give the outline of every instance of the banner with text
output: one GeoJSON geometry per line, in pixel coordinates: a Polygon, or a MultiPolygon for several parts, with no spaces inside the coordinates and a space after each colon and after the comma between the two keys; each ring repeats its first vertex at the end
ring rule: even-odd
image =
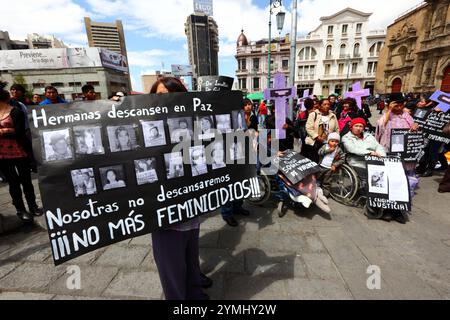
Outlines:
{"type": "Polygon", "coordinates": [[[256,166],[248,164],[249,142],[233,129],[242,108],[242,92],[235,91],[212,93],[180,93],[126,97],[120,105],[110,101],[76,102],[71,104],[57,105],[51,108],[33,107],[30,119],[33,137],[34,152],[39,166],[39,183],[55,264],[60,264],[79,256],[108,245],[182,223],[216,210],[229,202],[258,196],[260,192],[256,174],[256,166]]]}
{"type": "Polygon", "coordinates": [[[423,149],[425,144],[424,137],[423,133],[419,132],[412,132],[408,129],[391,129],[391,136],[390,149],[392,154],[397,154],[402,158],[404,162],[418,162],[422,154],[423,149]]]}
{"type": "Polygon", "coordinates": [[[444,135],[443,130],[446,124],[450,122],[450,112],[441,112],[422,110],[418,109],[414,116],[414,120],[418,123],[420,127],[425,133],[426,138],[436,141],[443,142],[447,144],[450,143],[450,138],[444,135]]]}
{"type": "Polygon", "coordinates": [[[310,175],[316,173],[320,171],[320,166],[316,163],[296,152],[292,150],[287,150],[283,155],[275,159],[274,163],[279,169],[289,180],[293,184],[297,184],[305,178],[310,175]]]}

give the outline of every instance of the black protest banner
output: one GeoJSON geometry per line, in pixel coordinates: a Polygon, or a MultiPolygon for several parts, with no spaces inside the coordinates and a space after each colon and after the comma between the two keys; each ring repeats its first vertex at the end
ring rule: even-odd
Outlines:
{"type": "Polygon", "coordinates": [[[202,76],[198,78],[198,91],[208,92],[211,91],[217,92],[218,91],[228,91],[232,90],[234,79],[230,77],[222,76],[202,76]]]}
{"type": "Polygon", "coordinates": [[[410,189],[407,176],[403,164],[402,159],[395,157],[382,158],[371,156],[366,156],[368,184],[368,205],[373,208],[392,209],[396,210],[411,211],[411,204],[410,189]]]}
{"type": "Polygon", "coordinates": [[[305,157],[298,153],[292,150],[287,150],[284,154],[274,160],[274,163],[277,167],[289,180],[292,184],[296,184],[302,181],[306,177],[312,174],[319,172],[320,168],[318,164],[305,157]]]}
{"type": "Polygon", "coordinates": [[[255,165],[246,164],[246,140],[237,138],[232,128],[232,118],[242,107],[242,92],[220,92],[216,93],[181,93],[127,97],[118,105],[111,101],[77,102],[71,104],[34,107],[31,112],[30,123],[32,130],[34,151],[39,167],[39,183],[55,264],[60,264],[99,248],[131,238],[147,234],[159,229],[177,225],[218,209],[228,202],[252,197],[259,194],[255,165]],[[220,122],[222,131],[213,131],[220,122]]]}
{"type": "Polygon", "coordinates": [[[423,151],[425,142],[423,133],[419,132],[412,132],[408,129],[391,129],[391,139],[390,146],[391,154],[400,156],[404,162],[417,162],[419,159],[423,151]]]}
{"type": "Polygon", "coordinates": [[[425,133],[426,138],[436,141],[446,143],[446,144],[450,143],[450,138],[444,135],[443,130],[446,124],[450,122],[450,112],[439,112],[433,111],[422,117],[415,116],[414,119],[418,123],[420,127],[425,133]]]}

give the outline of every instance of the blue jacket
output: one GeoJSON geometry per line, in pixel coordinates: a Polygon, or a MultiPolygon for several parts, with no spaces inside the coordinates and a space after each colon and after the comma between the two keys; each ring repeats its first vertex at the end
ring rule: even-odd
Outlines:
{"type": "MultiPolygon", "coordinates": [[[[45,105],[54,104],[50,99],[47,98],[38,105],[42,106],[45,105]]],[[[57,101],[58,105],[60,103],[66,103],[68,102],[63,99],[59,97],[57,97],[58,103],[57,101]]]]}

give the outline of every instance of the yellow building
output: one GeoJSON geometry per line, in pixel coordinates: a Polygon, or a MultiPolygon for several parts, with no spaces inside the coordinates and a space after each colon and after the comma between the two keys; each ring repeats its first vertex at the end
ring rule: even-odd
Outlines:
{"type": "Polygon", "coordinates": [[[385,46],[380,53],[377,72],[375,92],[380,94],[396,92],[428,93],[440,90],[450,93],[450,0],[428,0],[399,17],[393,24],[388,27],[385,46]]]}

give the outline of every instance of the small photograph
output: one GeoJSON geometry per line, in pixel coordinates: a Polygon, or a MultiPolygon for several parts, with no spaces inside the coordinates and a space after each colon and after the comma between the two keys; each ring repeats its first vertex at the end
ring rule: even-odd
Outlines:
{"type": "Polygon", "coordinates": [[[164,159],[165,157],[165,161],[167,173],[167,179],[172,179],[185,176],[184,175],[183,157],[181,152],[174,152],[176,153],[165,154],[164,159]]]}
{"type": "Polygon", "coordinates": [[[369,193],[383,194],[387,195],[388,193],[388,185],[387,176],[383,166],[368,165],[369,188],[369,193]]]}
{"type": "Polygon", "coordinates": [[[231,119],[231,118],[230,114],[224,114],[222,115],[216,115],[216,119],[217,129],[220,133],[224,134],[227,133],[232,132],[231,119]]]}
{"type": "Polygon", "coordinates": [[[45,131],[42,133],[44,144],[44,154],[45,161],[50,162],[66,160],[73,159],[73,150],[70,139],[70,133],[69,129],[62,129],[64,130],[49,131],[45,131]]]}
{"type": "Polygon", "coordinates": [[[215,134],[213,116],[203,116],[201,117],[197,117],[196,123],[198,127],[198,132],[200,132],[199,136],[198,137],[199,140],[210,140],[214,138],[215,134]]]}
{"type": "Polygon", "coordinates": [[[151,184],[158,181],[158,178],[156,170],[156,159],[154,158],[149,158],[145,159],[142,159],[138,160],[134,160],[137,183],[139,185],[151,184]]]}
{"type": "Polygon", "coordinates": [[[95,180],[94,169],[92,168],[88,168],[84,169],[75,170],[71,171],[71,175],[74,189],[75,197],[80,197],[97,194],[97,188],[95,180]]]}
{"type": "Polygon", "coordinates": [[[125,170],[123,165],[115,165],[117,166],[112,166],[100,168],[100,173],[103,189],[104,191],[127,187],[126,186],[125,180],[125,170]]]}
{"type": "Polygon", "coordinates": [[[115,153],[116,152],[129,151],[137,149],[139,146],[137,142],[137,138],[136,127],[133,125],[125,125],[121,126],[115,126],[107,127],[108,136],[111,152],[115,153]]]}
{"type": "Polygon", "coordinates": [[[205,147],[203,146],[196,146],[190,148],[190,155],[192,172],[192,176],[197,176],[205,174],[208,172],[207,168],[207,164],[205,152],[205,147]]]}
{"type": "Polygon", "coordinates": [[[172,145],[173,144],[188,140],[192,140],[193,134],[193,123],[192,119],[188,117],[183,117],[185,118],[180,118],[168,119],[168,124],[170,135],[172,145]]]}
{"type": "Polygon", "coordinates": [[[105,154],[105,150],[102,142],[101,127],[74,127],[75,145],[75,150],[76,154],[81,155],[101,155],[105,154]]]}
{"type": "Polygon", "coordinates": [[[211,147],[211,162],[212,168],[213,170],[220,169],[226,167],[224,146],[223,142],[214,142],[211,147]]]}
{"type": "Polygon", "coordinates": [[[144,138],[145,146],[146,148],[166,145],[166,137],[164,127],[164,121],[141,121],[144,138]]]}
{"type": "Polygon", "coordinates": [[[231,146],[229,151],[230,157],[231,160],[233,161],[241,159],[245,159],[245,152],[244,147],[242,143],[238,143],[234,142],[231,146]]]}
{"type": "Polygon", "coordinates": [[[245,120],[245,115],[244,110],[239,110],[241,111],[233,111],[232,114],[233,124],[233,128],[237,131],[243,131],[247,129],[246,123],[245,120]]]}
{"type": "Polygon", "coordinates": [[[391,138],[391,144],[392,142],[391,148],[391,152],[404,152],[404,135],[393,135],[391,138]]]}
{"type": "Polygon", "coordinates": [[[417,108],[414,115],[415,118],[424,119],[426,116],[429,110],[417,108]]]}

